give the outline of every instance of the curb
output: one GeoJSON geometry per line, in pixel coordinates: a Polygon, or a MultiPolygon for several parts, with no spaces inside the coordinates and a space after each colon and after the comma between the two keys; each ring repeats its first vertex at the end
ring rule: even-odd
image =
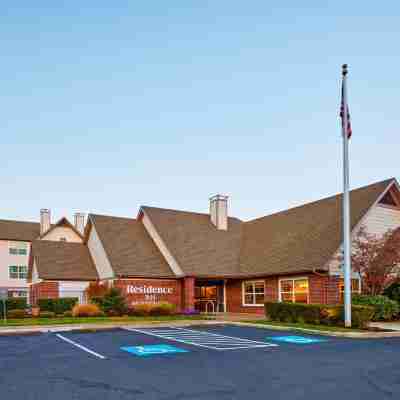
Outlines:
{"type": "Polygon", "coordinates": [[[33,326],[24,328],[0,328],[0,337],[2,336],[39,335],[45,333],[72,332],[86,332],[109,331],[125,327],[150,328],[155,326],[160,327],[183,327],[201,325],[212,325],[225,324],[225,321],[205,320],[195,320],[191,321],[170,321],[172,322],[164,321],[157,321],[145,323],[127,322],[104,324],[96,324],[66,325],[33,326]]]}
{"type": "Polygon", "coordinates": [[[284,331],[297,331],[316,334],[324,336],[341,337],[359,339],[374,339],[383,338],[400,337],[400,331],[386,332],[352,332],[330,331],[323,331],[304,328],[281,326],[241,322],[227,321],[224,323],[237,326],[244,326],[265,329],[284,331]]]}

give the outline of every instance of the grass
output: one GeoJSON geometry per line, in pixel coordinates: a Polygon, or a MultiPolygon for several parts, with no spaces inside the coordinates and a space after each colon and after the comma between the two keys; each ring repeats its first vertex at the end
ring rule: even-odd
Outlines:
{"type": "Polygon", "coordinates": [[[187,315],[173,315],[171,316],[160,316],[138,317],[131,316],[113,317],[66,317],[44,318],[35,318],[13,319],[7,319],[6,323],[0,321],[0,327],[13,326],[57,325],[74,324],[96,323],[103,324],[123,322],[121,323],[130,322],[147,322],[178,321],[205,320],[212,318],[201,315],[185,316],[187,315]]]}
{"type": "Polygon", "coordinates": [[[295,328],[300,329],[306,329],[319,331],[332,332],[362,332],[362,330],[358,329],[347,328],[338,326],[325,325],[321,325],[302,323],[292,323],[275,321],[261,320],[248,320],[244,321],[240,321],[243,322],[255,324],[266,325],[281,327],[295,328]]]}

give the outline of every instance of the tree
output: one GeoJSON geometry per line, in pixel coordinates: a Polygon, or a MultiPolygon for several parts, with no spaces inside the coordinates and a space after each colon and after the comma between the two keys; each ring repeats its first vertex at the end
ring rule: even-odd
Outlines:
{"type": "Polygon", "coordinates": [[[103,297],[107,292],[109,288],[107,282],[103,283],[99,281],[95,281],[90,283],[86,290],[86,295],[89,300],[93,298],[99,297],[103,297]]]}
{"type": "Polygon", "coordinates": [[[373,295],[381,294],[386,286],[395,280],[399,273],[400,257],[400,228],[389,231],[382,236],[379,236],[368,233],[363,226],[358,232],[352,243],[352,269],[361,275],[363,292],[373,295]]]}

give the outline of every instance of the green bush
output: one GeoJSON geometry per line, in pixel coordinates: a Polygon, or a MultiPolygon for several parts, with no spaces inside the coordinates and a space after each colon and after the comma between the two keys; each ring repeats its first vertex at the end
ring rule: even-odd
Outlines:
{"type": "Polygon", "coordinates": [[[168,302],[159,302],[161,303],[154,304],[152,308],[150,310],[150,315],[157,316],[167,315],[171,315],[175,314],[176,310],[176,305],[168,302]]]}
{"type": "MultiPolygon", "coordinates": [[[[291,303],[277,303],[267,302],[265,305],[265,312],[267,317],[274,321],[300,323],[334,325],[342,326],[344,319],[344,309],[343,305],[329,305],[313,304],[291,303]]],[[[367,306],[358,306],[356,305],[352,307],[352,326],[355,328],[364,328],[371,319],[374,313],[374,308],[367,306]]]]}
{"type": "Polygon", "coordinates": [[[7,312],[7,318],[12,319],[22,319],[26,317],[27,316],[25,310],[21,309],[12,309],[7,312]]]}
{"type": "Polygon", "coordinates": [[[78,298],[68,297],[63,298],[47,299],[38,299],[38,305],[41,311],[47,311],[52,312],[58,315],[60,315],[67,311],[70,311],[78,301],[78,298]]]}
{"type": "Polygon", "coordinates": [[[56,314],[54,312],[48,311],[41,311],[39,315],[40,318],[55,318],[56,314]]]}
{"type": "Polygon", "coordinates": [[[397,301],[400,305],[400,282],[394,282],[384,290],[383,294],[388,297],[392,300],[397,301]]]}
{"type": "Polygon", "coordinates": [[[127,308],[125,298],[121,293],[120,289],[116,288],[110,288],[103,297],[94,297],[91,299],[92,303],[96,304],[100,307],[102,311],[108,315],[111,311],[113,315],[122,315],[127,312],[127,308]]]}
{"type": "Polygon", "coordinates": [[[65,311],[63,314],[64,319],[65,318],[69,318],[73,317],[72,312],[70,309],[69,311],[65,311]]]}
{"type": "Polygon", "coordinates": [[[365,305],[370,306],[374,308],[374,313],[371,321],[391,320],[395,318],[400,312],[399,305],[396,301],[392,300],[387,297],[382,295],[378,295],[372,296],[368,295],[354,294],[352,297],[352,303],[355,305],[365,305]]]}
{"type": "MultiPolygon", "coordinates": [[[[5,300],[6,304],[6,310],[25,310],[27,307],[27,300],[24,298],[9,298],[5,300]]],[[[3,300],[0,300],[0,317],[2,318],[4,315],[4,309],[3,311],[4,304],[3,300]]]]}

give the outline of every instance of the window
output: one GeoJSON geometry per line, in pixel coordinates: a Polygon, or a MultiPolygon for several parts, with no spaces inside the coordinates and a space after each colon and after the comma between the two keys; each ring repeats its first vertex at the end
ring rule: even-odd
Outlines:
{"type": "Polygon", "coordinates": [[[25,290],[9,290],[8,293],[8,297],[11,298],[27,298],[27,291],[25,290]]]}
{"type": "Polygon", "coordinates": [[[58,240],[65,242],[67,241],[65,237],[60,237],[60,239],[58,240]]]}
{"type": "Polygon", "coordinates": [[[292,279],[286,279],[280,280],[280,301],[287,302],[308,303],[309,289],[308,278],[296,278],[292,279]]]}
{"type": "Polygon", "coordinates": [[[14,255],[27,255],[28,246],[26,242],[9,242],[9,254],[14,255]]]}
{"type": "Polygon", "coordinates": [[[244,306],[263,306],[265,297],[265,285],[264,281],[248,281],[243,283],[243,297],[242,301],[244,306]]]}
{"type": "Polygon", "coordinates": [[[10,279],[26,279],[27,277],[27,266],[9,266],[9,275],[10,279]]]}
{"type": "MultiPolygon", "coordinates": [[[[361,292],[360,281],[359,279],[351,279],[351,292],[354,293],[359,293],[361,292]]],[[[339,284],[340,300],[342,303],[344,299],[344,282],[342,278],[339,284]]]]}

